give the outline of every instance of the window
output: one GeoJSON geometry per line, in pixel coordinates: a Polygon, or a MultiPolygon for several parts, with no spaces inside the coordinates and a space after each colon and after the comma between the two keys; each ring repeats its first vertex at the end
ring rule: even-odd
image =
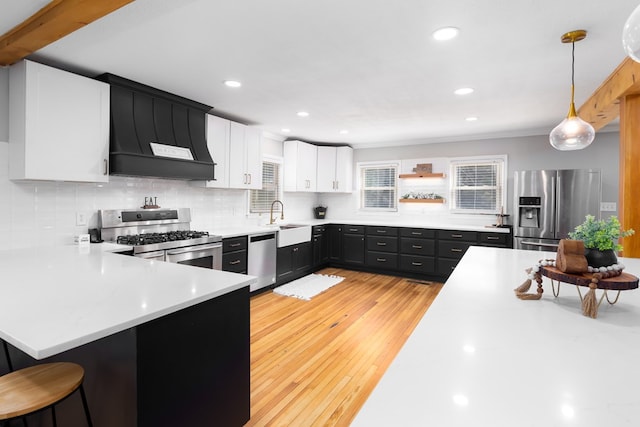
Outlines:
{"type": "Polygon", "coordinates": [[[504,190],[506,186],[504,172],[505,157],[500,158],[451,161],[451,211],[474,213],[499,213],[501,208],[504,204],[504,190]]]}
{"type": "Polygon", "coordinates": [[[398,168],[397,164],[359,164],[359,170],[361,187],[360,202],[360,209],[374,211],[397,211],[397,172],[398,168]]]}
{"type": "MultiPolygon", "coordinates": [[[[281,169],[281,162],[266,158],[263,162],[263,168],[262,189],[254,190],[250,190],[250,213],[266,213],[270,212],[271,207],[273,200],[282,200],[281,169]]],[[[279,203],[274,206],[274,211],[280,212],[281,208],[279,203]]]]}

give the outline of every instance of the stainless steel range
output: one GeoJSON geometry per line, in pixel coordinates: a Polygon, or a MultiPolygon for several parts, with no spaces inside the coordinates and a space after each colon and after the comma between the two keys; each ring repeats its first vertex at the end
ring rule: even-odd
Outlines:
{"type": "Polygon", "coordinates": [[[108,210],[100,210],[98,213],[102,239],[106,241],[131,246],[130,254],[139,257],[202,267],[212,269],[221,269],[222,261],[222,241],[221,236],[212,236],[206,232],[190,230],[191,217],[189,208],[173,209],[108,210]]]}

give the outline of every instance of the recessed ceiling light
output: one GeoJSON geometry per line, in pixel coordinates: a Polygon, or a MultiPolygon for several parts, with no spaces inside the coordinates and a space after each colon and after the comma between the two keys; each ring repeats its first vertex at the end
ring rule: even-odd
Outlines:
{"type": "Polygon", "coordinates": [[[456,37],[459,33],[459,29],[454,27],[443,27],[433,32],[432,35],[433,38],[438,41],[445,41],[450,40],[456,37]]]}
{"type": "Polygon", "coordinates": [[[298,113],[297,111],[297,116],[302,117],[308,117],[309,115],[309,113],[305,111],[299,111],[298,113]]]}
{"type": "Polygon", "coordinates": [[[470,94],[474,92],[474,90],[473,88],[465,87],[464,88],[460,88],[454,91],[454,94],[459,95],[465,95],[470,94]]]}
{"type": "Polygon", "coordinates": [[[242,83],[238,81],[232,80],[225,80],[224,83],[227,87],[236,88],[241,87],[242,85],[242,83]]]}
{"type": "Polygon", "coordinates": [[[281,131],[285,133],[289,133],[291,130],[288,128],[282,128],[281,131]]]}
{"type": "Polygon", "coordinates": [[[466,117],[465,120],[470,122],[477,121],[478,119],[478,117],[474,116],[469,116],[471,117],[466,117]]]}
{"type": "Polygon", "coordinates": [[[348,130],[344,129],[342,130],[340,130],[339,133],[345,135],[343,134],[348,134],[349,132],[348,130]]]}

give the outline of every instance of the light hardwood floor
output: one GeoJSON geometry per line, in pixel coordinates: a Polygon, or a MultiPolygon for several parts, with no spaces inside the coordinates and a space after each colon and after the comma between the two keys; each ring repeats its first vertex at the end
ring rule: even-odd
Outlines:
{"type": "Polygon", "coordinates": [[[348,426],[441,288],[441,284],[419,284],[408,279],[332,268],[327,268],[317,273],[338,275],[346,278],[341,283],[308,301],[278,295],[268,291],[251,298],[251,418],[246,426],[348,426]]]}

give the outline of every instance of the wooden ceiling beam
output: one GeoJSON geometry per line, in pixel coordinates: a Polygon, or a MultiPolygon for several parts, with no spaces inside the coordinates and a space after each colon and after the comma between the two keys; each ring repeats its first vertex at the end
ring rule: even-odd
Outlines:
{"type": "Polygon", "coordinates": [[[78,29],[130,3],[135,0],[54,0],[23,22],[0,37],[0,65],[10,65],[24,58],[30,54],[60,39],[78,29]]]}
{"type": "Polygon", "coordinates": [[[597,131],[618,117],[620,113],[619,103],[622,97],[631,95],[640,94],[640,63],[634,61],[627,56],[621,63],[594,92],[590,97],[578,110],[578,116],[584,120],[592,124],[595,130],[597,131]]]}

